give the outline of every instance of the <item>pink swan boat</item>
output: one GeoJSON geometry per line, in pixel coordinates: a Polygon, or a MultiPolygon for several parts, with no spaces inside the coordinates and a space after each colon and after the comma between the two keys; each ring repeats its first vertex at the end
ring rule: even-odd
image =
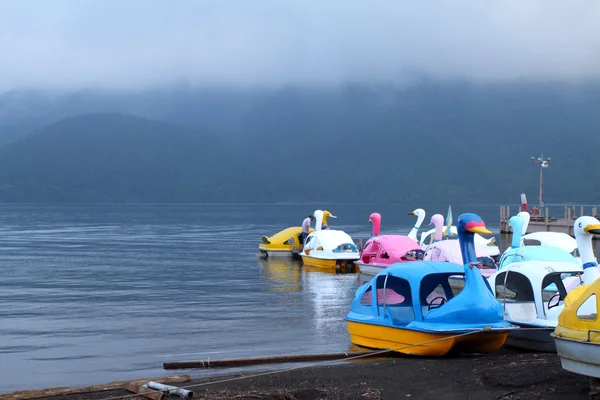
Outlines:
{"type": "Polygon", "coordinates": [[[360,259],[355,262],[360,268],[361,273],[370,275],[378,273],[384,268],[396,263],[417,261],[422,258],[423,253],[417,241],[403,235],[380,235],[381,217],[380,213],[372,213],[368,219],[373,225],[372,237],[366,242],[362,250],[360,259]]]}
{"type": "MultiPolygon", "coordinates": [[[[458,239],[442,240],[444,224],[444,217],[440,214],[436,214],[431,217],[430,225],[434,225],[435,229],[435,235],[434,242],[429,245],[425,250],[424,261],[442,261],[460,264],[462,263],[462,256],[458,239]]],[[[481,264],[481,273],[486,278],[495,273],[498,269],[496,264],[490,256],[486,247],[479,244],[475,244],[475,249],[477,258],[481,264]]]]}

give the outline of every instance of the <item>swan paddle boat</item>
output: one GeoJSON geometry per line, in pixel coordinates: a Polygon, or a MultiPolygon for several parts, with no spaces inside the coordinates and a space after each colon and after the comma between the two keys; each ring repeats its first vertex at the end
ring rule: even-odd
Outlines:
{"type": "Polygon", "coordinates": [[[477,214],[462,214],[458,220],[458,233],[463,260],[462,265],[448,262],[427,261],[411,263],[395,264],[383,270],[357,290],[349,313],[345,318],[352,343],[364,347],[393,350],[401,353],[425,356],[442,356],[451,352],[486,353],[497,351],[504,343],[509,332],[517,328],[504,320],[502,306],[493,295],[479,268],[474,246],[473,233],[491,234],[477,214]],[[464,275],[466,284],[459,293],[455,293],[448,282],[451,276],[464,275]]]}
{"type": "Polygon", "coordinates": [[[408,236],[400,235],[380,235],[381,217],[380,213],[372,213],[369,218],[369,222],[373,225],[372,237],[367,241],[363,247],[360,258],[356,263],[359,267],[362,274],[375,275],[384,268],[396,263],[409,262],[422,260],[424,253],[417,242],[408,236]]]}
{"type": "MultiPolygon", "coordinates": [[[[537,245],[549,247],[559,247],[572,255],[581,263],[580,259],[577,255],[577,244],[576,239],[565,233],[559,232],[549,232],[543,231],[526,234],[530,219],[530,214],[526,211],[522,211],[517,214],[522,220],[521,246],[528,246],[537,245]]],[[[506,251],[510,251],[509,247],[506,251]]]]}
{"type": "MultiPolygon", "coordinates": [[[[350,236],[346,233],[340,230],[334,230],[330,229],[322,230],[321,225],[317,222],[315,231],[309,234],[306,238],[302,252],[300,254],[304,264],[315,267],[339,270],[343,272],[358,272],[354,264],[360,257],[359,250],[350,236]]],[[[323,211],[317,209],[313,214],[316,221],[322,221],[323,217],[323,211]]]]}
{"type": "Polygon", "coordinates": [[[558,324],[552,335],[555,341],[557,352],[563,368],[572,372],[600,379],[600,322],[598,318],[598,310],[600,303],[600,274],[592,246],[592,236],[600,233],[600,221],[590,216],[582,216],[575,221],[574,229],[584,269],[584,285],[577,287],[568,294],[564,302],[564,309],[558,317],[558,324]]]}
{"type": "Polygon", "coordinates": [[[513,238],[510,246],[501,256],[498,268],[500,270],[514,262],[541,261],[559,261],[571,263],[577,265],[581,265],[579,261],[571,254],[566,250],[558,246],[532,245],[523,245],[523,235],[514,232],[521,232],[524,227],[525,222],[520,214],[514,216],[509,219],[509,224],[513,229],[513,238]]]}
{"type": "MultiPolygon", "coordinates": [[[[426,250],[428,246],[435,242],[442,240],[443,236],[450,237],[458,234],[456,226],[452,225],[452,217],[451,208],[449,208],[446,229],[442,228],[441,233],[442,237],[440,237],[436,234],[440,231],[440,226],[434,226],[434,228],[421,234],[421,237],[419,242],[422,249],[426,250]]],[[[485,245],[485,253],[492,258],[495,258],[501,255],[498,246],[495,245],[495,239],[494,237],[487,239],[478,234],[474,234],[474,242],[478,249],[482,249],[485,245]]],[[[439,214],[435,214],[441,216],[441,227],[444,227],[444,217],[439,214]]],[[[434,223],[430,220],[430,226],[434,223]]]]}
{"type": "Polygon", "coordinates": [[[580,284],[584,268],[568,253],[560,248],[540,246],[521,246],[523,219],[518,215],[510,218],[509,223],[513,229],[513,235],[511,247],[503,256],[501,267],[496,273],[488,278],[493,293],[502,304],[505,320],[522,328],[537,328],[512,331],[507,339],[506,345],[535,351],[556,352],[554,341],[550,335],[558,324],[558,317],[564,306],[564,301],[570,289],[565,284],[568,279],[574,279],[580,284]]]}
{"type": "MultiPolygon", "coordinates": [[[[534,261],[571,263],[581,267],[581,261],[562,248],[557,246],[531,245],[523,245],[524,240],[514,233],[519,231],[524,232],[527,227],[525,225],[528,221],[528,215],[523,219],[523,213],[519,213],[509,219],[509,225],[513,228],[513,238],[511,246],[503,254],[498,264],[498,271],[515,262],[525,262],[534,261]]],[[[572,274],[564,274],[562,277],[564,287],[568,292],[581,284],[581,278],[572,274]]],[[[559,289],[552,285],[547,288],[549,291],[553,289],[557,290],[559,289]]]]}
{"type": "MultiPolygon", "coordinates": [[[[457,264],[462,264],[463,257],[459,240],[453,239],[442,240],[443,232],[442,233],[444,218],[441,214],[436,214],[431,217],[431,222],[435,227],[435,241],[426,247],[423,261],[438,261],[449,262],[457,264]]],[[[481,271],[484,277],[488,277],[497,271],[497,266],[488,252],[488,246],[483,245],[474,240],[474,246],[477,259],[482,265],[481,271]]]]}
{"type": "MultiPolygon", "coordinates": [[[[263,236],[259,245],[259,255],[262,257],[293,257],[296,253],[294,251],[302,247],[301,239],[302,227],[298,226],[299,227],[289,227],[271,236],[263,236]]],[[[312,227],[309,232],[313,232],[312,227]]]]}

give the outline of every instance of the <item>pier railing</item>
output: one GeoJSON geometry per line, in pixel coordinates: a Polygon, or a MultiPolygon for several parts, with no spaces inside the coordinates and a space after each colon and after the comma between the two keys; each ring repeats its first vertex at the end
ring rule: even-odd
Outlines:
{"type": "MultiPolygon", "coordinates": [[[[574,222],[578,217],[585,215],[589,215],[597,217],[597,207],[591,207],[591,213],[586,214],[583,206],[576,207],[572,206],[564,206],[564,215],[561,217],[551,217],[547,207],[540,211],[541,215],[531,215],[529,224],[527,229],[527,233],[543,231],[556,232],[562,232],[574,236],[573,228],[574,222]]],[[[506,206],[500,206],[500,233],[513,233],[508,221],[511,217],[522,211],[522,207],[506,206]]]]}

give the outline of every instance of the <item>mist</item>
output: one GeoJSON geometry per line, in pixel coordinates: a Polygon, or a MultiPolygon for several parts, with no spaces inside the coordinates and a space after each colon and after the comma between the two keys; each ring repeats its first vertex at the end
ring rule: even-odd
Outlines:
{"type": "Polygon", "coordinates": [[[441,79],[466,79],[476,82],[493,82],[518,79],[571,81],[576,82],[600,78],[600,2],[594,1],[445,1],[411,2],[389,1],[367,2],[332,0],[326,1],[213,1],[89,0],[57,0],[50,2],[15,0],[0,3],[0,90],[30,87],[53,89],[103,88],[108,89],[136,89],[181,83],[197,85],[221,85],[237,87],[267,87],[289,84],[334,85],[346,82],[404,82],[422,73],[441,79]]]}

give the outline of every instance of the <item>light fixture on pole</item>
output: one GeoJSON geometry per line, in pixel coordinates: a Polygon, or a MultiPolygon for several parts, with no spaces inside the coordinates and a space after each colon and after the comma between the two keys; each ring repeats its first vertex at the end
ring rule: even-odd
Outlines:
{"type": "Polygon", "coordinates": [[[540,165],[540,182],[539,201],[540,213],[541,213],[544,205],[543,200],[543,169],[549,167],[551,162],[551,158],[549,156],[548,158],[544,158],[543,153],[542,151],[540,158],[539,156],[537,159],[535,157],[531,157],[532,164],[533,163],[539,163],[540,165]]]}

